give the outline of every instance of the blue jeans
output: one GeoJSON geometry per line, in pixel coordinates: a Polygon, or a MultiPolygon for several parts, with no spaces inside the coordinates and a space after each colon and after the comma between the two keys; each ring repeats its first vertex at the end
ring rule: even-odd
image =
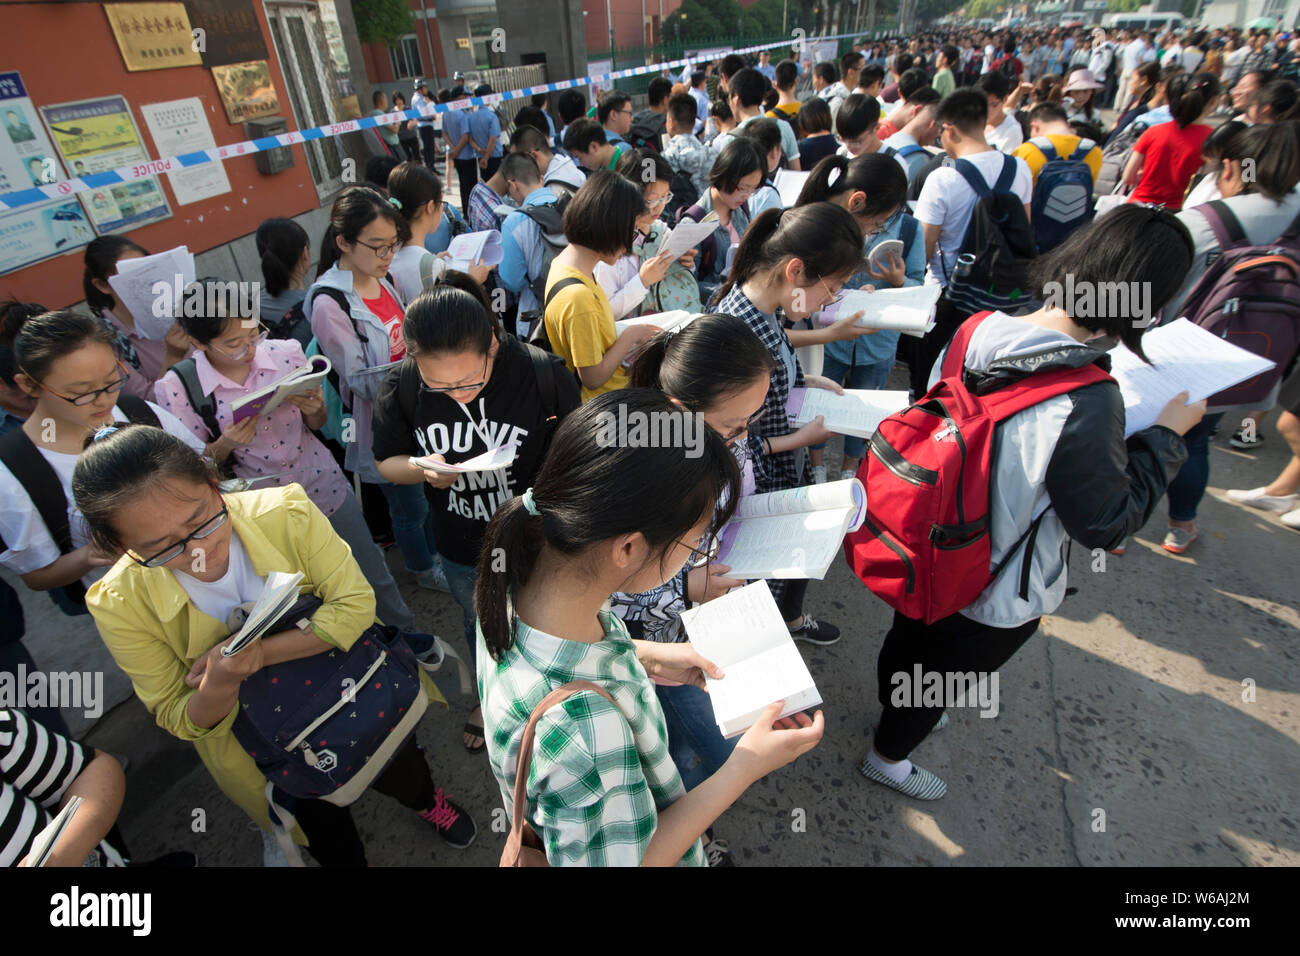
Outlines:
{"type": "Polygon", "coordinates": [[[1205,416],[1183,436],[1189,456],[1178,473],[1168,486],[1169,518],[1176,521],[1195,521],[1198,507],[1207,486],[1210,468],[1209,457],[1210,438],[1216,433],[1224,412],[1205,416]]]}
{"type": "Polygon", "coordinates": [[[738,738],[725,739],[719,731],[708,694],[699,688],[687,685],[673,686],[656,684],[655,689],[665,716],[670,756],[677,768],[688,792],[718,771],[732,753],[738,738]]]}
{"type": "Polygon", "coordinates": [[[392,522],[394,538],[402,554],[406,569],[415,575],[424,573],[434,568],[436,551],[431,509],[425,496],[424,484],[400,485],[384,482],[379,485],[388,503],[392,522]]]}
{"type": "Polygon", "coordinates": [[[469,649],[469,662],[474,663],[476,651],[476,614],[474,602],[474,591],[477,578],[477,568],[454,562],[442,555],[441,561],[452,596],[462,609],[464,636],[469,649]]]}
{"type": "MultiPolygon", "coordinates": [[[[893,358],[872,364],[849,366],[839,359],[828,349],[824,353],[822,375],[848,388],[873,390],[882,388],[886,384],[894,364],[893,358]]],[[[844,458],[862,459],[865,448],[865,439],[854,436],[844,436],[844,458]]],[[[825,448],[824,444],[811,446],[817,449],[825,448]]]]}

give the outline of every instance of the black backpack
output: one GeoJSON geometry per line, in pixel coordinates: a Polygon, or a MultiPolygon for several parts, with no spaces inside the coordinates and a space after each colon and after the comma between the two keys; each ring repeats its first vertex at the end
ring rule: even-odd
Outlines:
{"type": "Polygon", "coordinates": [[[658,118],[658,123],[652,123],[651,118],[643,114],[652,112],[647,110],[637,114],[634,118],[626,139],[630,146],[637,148],[648,148],[657,153],[661,152],[664,127],[661,114],[651,113],[652,116],[658,118]]]}
{"type": "Polygon", "coordinates": [[[579,279],[568,277],[557,281],[550,291],[537,298],[544,303],[542,309],[535,313],[526,313],[524,317],[529,321],[528,337],[525,343],[547,353],[553,353],[554,349],[547,334],[544,320],[546,309],[560,291],[571,286],[584,284],[579,279]]]}
{"type": "MultiPolygon", "coordinates": [[[[0,459],[27,492],[40,518],[62,554],[74,552],[68,518],[68,504],[60,478],[48,461],[21,428],[15,428],[0,438],[0,459]]],[[[79,580],[48,592],[56,605],[69,615],[85,614],[85,588],[79,580]]],[[[136,396],[121,394],[116,403],[131,423],[161,427],[160,420],[147,402],[136,396]]],[[[8,549],[8,545],[0,537],[0,551],[8,549]]]]}
{"type": "Polygon", "coordinates": [[[978,196],[958,256],[973,255],[975,260],[968,270],[958,266],[949,277],[945,297],[964,318],[981,311],[1003,311],[1013,315],[1031,302],[1026,275],[1028,263],[1037,256],[1033,232],[1022,201],[1012,190],[1017,169],[1014,157],[1002,154],[1002,169],[992,188],[988,186],[978,168],[968,160],[958,159],[952,164],[978,196]]]}
{"type": "Polygon", "coordinates": [[[543,245],[544,259],[539,275],[529,278],[529,284],[536,301],[541,302],[545,299],[545,288],[550,266],[556,255],[568,245],[568,241],[564,234],[563,217],[572,196],[562,196],[553,204],[524,206],[519,211],[529,218],[538,226],[543,245]]]}
{"type": "Polygon", "coordinates": [[[684,170],[674,170],[669,186],[672,197],[662,216],[670,222],[676,222],[682,209],[688,208],[697,204],[700,195],[689,173],[684,170]]]}
{"type": "Polygon", "coordinates": [[[266,328],[270,338],[281,340],[295,339],[305,350],[312,339],[312,333],[309,320],[303,307],[304,297],[281,316],[277,317],[262,316],[262,321],[266,328]]]}

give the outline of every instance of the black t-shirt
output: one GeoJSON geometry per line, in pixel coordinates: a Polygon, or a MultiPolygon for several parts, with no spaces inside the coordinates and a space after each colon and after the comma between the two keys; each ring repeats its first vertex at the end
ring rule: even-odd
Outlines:
{"type": "MultiPolygon", "coordinates": [[[[419,387],[411,418],[402,411],[399,395],[400,367],[387,375],[373,408],[373,449],[377,461],[394,456],[443,455],[450,464],[465,461],[501,444],[518,442],[517,457],[504,473],[490,472],[461,475],[449,489],[428,488],[432,498],[435,534],[438,552],[453,562],[475,566],[487,523],[500,504],[529,488],[541,466],[546,433],[545,416],[535,368],[524,346],[508,335],[500,346],[488,384],[467,407],[446,396],[419,387]]],[[[553,365],[558,396],[558,415],[562,417],[581,403],[576,379],[558,362],[553,365]]]]}

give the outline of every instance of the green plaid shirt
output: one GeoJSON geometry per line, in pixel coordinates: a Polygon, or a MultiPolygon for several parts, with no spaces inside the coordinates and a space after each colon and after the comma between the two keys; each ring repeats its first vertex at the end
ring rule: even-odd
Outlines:
{"type": "MultiPolygon", "coordinates": [[[[550,865],[639,866],[657,826],[658,812],[684,795],[685,789],[669,754],[664,716],[652,684],[621,621],[606,611],[600,612],[606,639],[594,644],[558,638],[518,622],[513,645],[500,662],[493,661],[478,630],[478,687],[484,718],[488,754],[508,814],[512,808],[519,747],[532,710],[550,690],[573,680],[586,679],[602,685],[618,703],[617,710],[604,698],[590,692],[578,693],[547,712],[538,723],[527,788],[527,820],[542,839],[550,865]]],[[[698,840],[680,862],[689,865],[706,865],[701,845],[698,840]]]]}

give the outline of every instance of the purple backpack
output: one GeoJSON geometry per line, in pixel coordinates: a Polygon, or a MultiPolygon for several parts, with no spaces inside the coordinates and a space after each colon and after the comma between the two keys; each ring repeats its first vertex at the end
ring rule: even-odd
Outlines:
{"type": "Polygon", "coordinates": [[[1205,271],[1183,305],[1183,316],[1241,348],[1277,363],[1274,368],[1210,397],[1210,406],[1253,405],[1265,399],[1290,365],[1300,347],[1300,241],[1300,215],[1272,244],[1250,245],[1238,219],[1223,201],[1214,201],[1193,208],[1205,217],[1223,252],[1205,271]]]}

